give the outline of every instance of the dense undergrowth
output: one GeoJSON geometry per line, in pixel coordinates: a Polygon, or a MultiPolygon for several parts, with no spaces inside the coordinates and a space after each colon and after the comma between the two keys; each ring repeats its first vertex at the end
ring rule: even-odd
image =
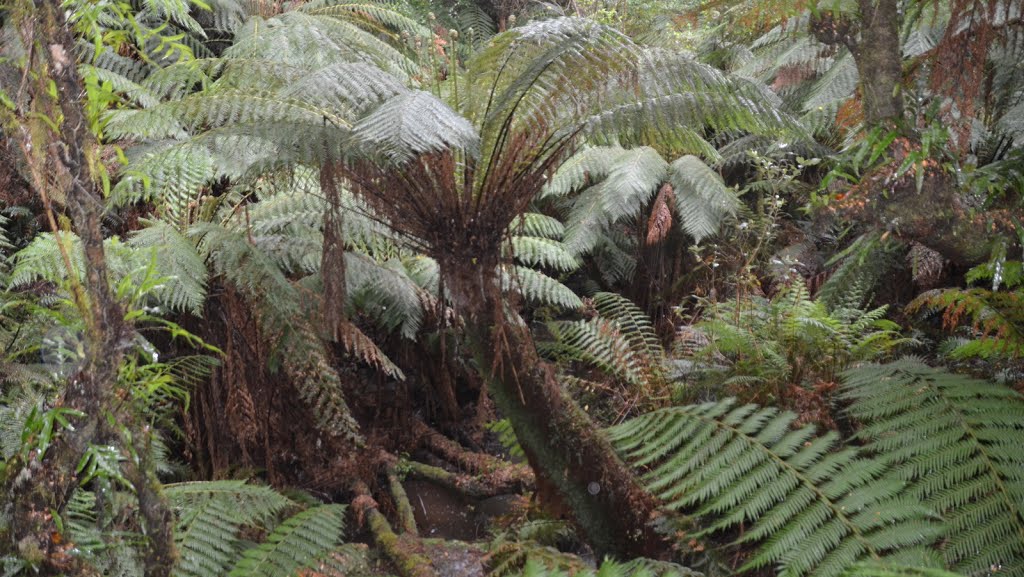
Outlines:
{"type": "Polygon", "coordinates": [[[578,0],[566,3],[367,1],[12,0],[0,5],[0,526],[0,567],[5,575],[246,576],[490,575],[927,577],[1024,575],[1024,109],[1022,8],[1019,3],[970,0],[875,2],[687,2],[578,0]]]}

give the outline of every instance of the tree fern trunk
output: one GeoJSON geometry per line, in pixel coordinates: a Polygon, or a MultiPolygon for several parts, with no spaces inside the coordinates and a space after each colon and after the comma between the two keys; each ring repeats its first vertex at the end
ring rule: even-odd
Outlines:
{"type": "Polygon", "coordinates": [[[650,525],[655,511],[654,502],[614,452],[610,444],[589,417],[559,385],[551,368],[538,357],[530,331],[518,318],[512,319],[505,312],[505,302],[493,274],[494,267],[478,260],[478,266],[457,266],[445,271],[445,284],[467,324],[467,333],[497,407],[510,421],[540,484],[553,485],[569,509],[575,522],[599,555],[609,554],[625,557],[647,556],[655,557],[663,550],[661,541],[650,525]]]}
{"type": "Polygon", "coordinates": [[[332,340],[338,339],[340,327],[345,318],[345,297],[346,289],[344,245],[342,226],[342,216],[341,198],[337,180],[337,165],[331,161],[324,161],[320,171],[320,185],[327,202],[324,213],[323,226],[323,244],[321,260],[321,276],[323,280],[323,300],[322,307],[324,323],[327,333],[332,340]]]}

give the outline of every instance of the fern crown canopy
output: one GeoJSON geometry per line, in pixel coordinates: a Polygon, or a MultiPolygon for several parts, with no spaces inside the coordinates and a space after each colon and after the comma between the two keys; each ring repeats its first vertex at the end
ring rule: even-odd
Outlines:
{"type": "Polygon", "coordinates": [[[479,136],[472,125],[431,94],[423,91],[415,90],[390,99],[357,123],[353,130],[356,140],[376,154],[383,154],[391,163],[402,164],[419,155],[450,149],[459,149],[474,157],[479,154],[479,136]]]}

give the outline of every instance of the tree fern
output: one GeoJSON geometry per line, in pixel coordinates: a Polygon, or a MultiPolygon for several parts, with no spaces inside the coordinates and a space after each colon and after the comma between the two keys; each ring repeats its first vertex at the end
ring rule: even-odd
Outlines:
{"type": "Polygon", "coordinates": [[[856,448],[839,448],[835,432],[815,438],[813,426],[792,430],[796,414],[750,405],[736,407],[730,401],[658,410],[609,429],[610,438],[623,457],[642,473],[647,488],[672,509],[684,510],[704,520],[704,534],[746,525],[736,544],[764,542],[740,570],[777,565],[781,575],[839,575],[857,560],[879,557],[909,558],[928,557],[925,549],[941,532],[930,511],[903,493],[903,482],[887,474],[884,462],[860,456],[856,448]]]}
{"type": "Polygon", "coordinates": [[[943,550],[949,566],[966,574],[996,573],[1014,576],[1024,575],[1024,454],[1019,450],[1024,441],[1024,396],[1004,386],[935,370],[912,358],[885,365],[867,365],[846,372],[843,393],[851,401],[850,414],[864,424],[858,435],[885,461],[894,465],[900,479],[909,484],[907,496],[928,505],[946,517],[950,525],[943,550]]]}

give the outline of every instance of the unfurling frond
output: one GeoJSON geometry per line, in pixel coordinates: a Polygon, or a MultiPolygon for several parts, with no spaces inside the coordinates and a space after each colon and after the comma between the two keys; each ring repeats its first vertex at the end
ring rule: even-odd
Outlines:
{"type": "Polygon", "coordinates": [[[1012,577],[1024,576],[1024,444],[1024,397],[1010,388],[928,367],[916,359],[906,359],[886,365],[866,365],[846,372],[843,393],[852,403],[850,413],[864,425],[857,435],[869,443],[868,447],[895,466],[900,479],[909,484],[908,496],[929,506],[946,518],[950,527],[943,550],[949,566],[967,575],[994,572],[1012,577]]]}
{"type": "Polygon", "coordinates": [[[837,448],[837,433],[816,437],[812,426],[792,430],[796,414],[750,405],[734,407],[730,401],[658,410],[609,429],[612,442],[627,461],[640,472],[648,489],[672,509],[685,510],[705,520],[706,533],[746,525],[737,543],[763,543],[741,570],[777,565],[781,576],[838,576],[855,561],[876,557],[927,557],[927,548],[941,531],[928,509],[903,493],[903,482],[888,477],[883,461],[861,457],[855,448],[837,448]]]}

